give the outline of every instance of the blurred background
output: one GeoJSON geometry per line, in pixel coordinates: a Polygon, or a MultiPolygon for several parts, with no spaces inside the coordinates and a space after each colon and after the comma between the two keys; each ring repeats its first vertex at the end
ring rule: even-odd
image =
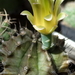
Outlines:
{"type": "MultiPolygon", "coordinates": [[[[32,9],[28,1],[29,0],[0,0],[0,11],[4,11],[2,10],[5,9],[9,15],[11,19],[13,18],[17,19],[15,20],[16,22],[17,29],[19,29],[19,24],[20,22],[21,26],[25,26],[26,25],[30,30],[34,31],[33,27],[32,26],[28,20],[27,20],[26,16],[23,16],[19,14],[24,10],[27,10],[31,12],[32,14],[32,9]]],[[[58,28],[55,30],[66,36],[74,41],[75,41],[75,1],[73,0],[64,0],[64,1],[61,6],[61,11],[65,12],[68,16],[62,21],[61,20],[58,24],[58,28]]]]}

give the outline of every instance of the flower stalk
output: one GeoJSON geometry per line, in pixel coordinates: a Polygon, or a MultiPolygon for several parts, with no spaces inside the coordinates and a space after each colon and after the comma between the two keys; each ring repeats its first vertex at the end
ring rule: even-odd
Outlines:
{"type": "Polygon", "coordinates": [[[52,34],[48,34],[48,35],[41,34],[42,42],[42,49],[44,50],[48,50],[50,48],[52,40],[51,42],[51,40],[52,34]]]}

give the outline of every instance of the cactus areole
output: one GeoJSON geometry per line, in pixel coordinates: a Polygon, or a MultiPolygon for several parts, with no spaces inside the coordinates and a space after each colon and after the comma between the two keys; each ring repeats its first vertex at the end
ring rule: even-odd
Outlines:
{"type": "MultiPolygon", "coordinates": [[[[30,3],[32,7],[33,11],[33,16],[29,11],[25,11],[27,10],[21,12],[22,15],[26,15],[28,19],[36,30],[45,36],[51,34],[57,27],[58,21],[63,19],[65,16],[66,15],[62,12],[60,12],[60,4],[64,1],[62,0],[29,0],[30,3]]],[[[47,49],[50,47],[45,47],[42,49],[47,49]]],[[[46,40],[50,40],[52,39],[48,39],[46,40]]],[[[47,42],[50,43],[52,42],[47,42]]]]}

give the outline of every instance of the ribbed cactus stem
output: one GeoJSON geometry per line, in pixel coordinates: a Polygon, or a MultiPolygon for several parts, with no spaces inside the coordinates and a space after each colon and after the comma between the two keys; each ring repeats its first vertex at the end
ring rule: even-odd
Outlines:
{"type": "MultiPolygon", "coordinates": [[[[5,40],[7,41],[10,37],[10,34],[8,33],[10,30],[10,26],[9,28],[10,24],[10,20],[8,20],[8,17],[6,16],[8,16],[5,10],[4,9],[5,12],[4,17],[5,15],[5,20],[4,21],[0,20],[1,21],[0,24],[0,37],[5,40]]],[[[2,19],[3,17],[4,16],[0,16],[2,19]]]]}
{"type": "Polygon", "coordinates": [[[48,34],[48,35],[41,34],[42,42],[42,49],[44,50],[48,50],[50,48],[51,44],[51,39],[52,35],[51,37],[52,34],[48,34]]]}

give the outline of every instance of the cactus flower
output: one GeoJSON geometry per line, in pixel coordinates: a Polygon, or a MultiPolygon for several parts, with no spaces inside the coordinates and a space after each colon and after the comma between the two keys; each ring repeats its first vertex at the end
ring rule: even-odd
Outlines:
{"type": "Polygon", "coordinates": [[[51,44],[51,33],[56,29],[58,25],[57,25],[59,20],[61,20],[66,16],[62,11],[60,14],[60,4],[64,1],[62,0],[29,0],[30,3],[32,7],[33,11],[33,16],[29,11],[25,11],[27,10],[21,12],[21,15],[26,15],[29,21],[30,21],[34,28],[35,29],[39,32],[41,33],[42,43],[42,49],[44,50],[48,50],[50,48],[51,44]]]}
{"type": "Polygon", "coordinates": [[[30,3],[32,7],[33,11],[33,16],[29,11],[25,11],[27,10],[21,12],[22,15],[27,15],[28,20],[30,21],[34,28],[35,29],[39,32],[43,34],[47,34],[45,35],[52,33],[57,27],[58,21],[63,19],[65,16],[65,15],[62,11],[61,14],[59,8],[60,4],[64,1],[62,0],[29,0],[30,3]]]}

